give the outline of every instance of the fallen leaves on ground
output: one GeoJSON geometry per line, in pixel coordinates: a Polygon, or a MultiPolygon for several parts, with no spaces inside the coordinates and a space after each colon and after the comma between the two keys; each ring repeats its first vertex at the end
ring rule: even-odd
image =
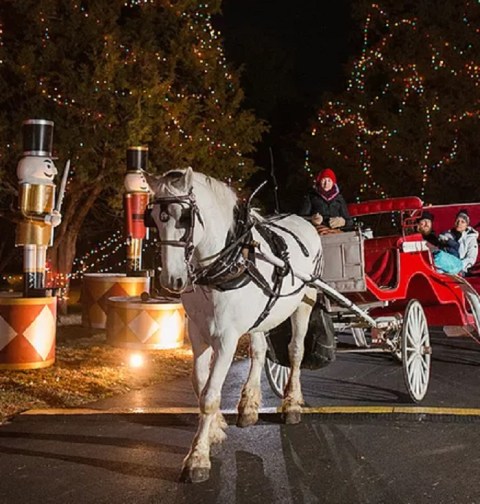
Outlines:
{"type": "MultiPolygon", "coordinates": [[[[34,408],[63,408],[76,407],[108,397],[121,394],[180,377],[190,375],[192,367],[192,354],[189,344],[174,350],[142,351],[146,364],[140,368],[131,368],[128,363],[133,350],[114,347],[107,344],[104,331],[91,334],[78,323],[67,320],[65,324],[58,327],[56,349],[56,363],[48,368],[20,371],[6,370],[0,371],[0,423],[23,411],[34,408]]],[[[248,354],[248,340],[242,336],[237,352],[236,358],[245,358],[248,354]]]]}

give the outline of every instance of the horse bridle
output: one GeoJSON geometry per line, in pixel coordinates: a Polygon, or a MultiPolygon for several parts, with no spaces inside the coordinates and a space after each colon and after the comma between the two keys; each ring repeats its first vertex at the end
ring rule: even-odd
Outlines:
{"type": "Polygon", "coordinates": [[[145,225],[149,227],[157,226],[152,217],[153,208],[159,205],[159,216],[160,222],[166,223],[172,217],[168,211],[169,204],[180,204],[187,213],[181,216],[178,223],[185,228],[185,234],[178,240],[163,240],[159,238],[159,246],[166,246],[183,247],[185,250],[185,260],[189,269],[192,268],[191,261],[194,249],[193,239],[196,217],[203,227],[204,223],[202,218],[192,190],[190,190],[188,194],[184,195],[159,197],[153,200],[146,210],[145,215],[145,225]]]}

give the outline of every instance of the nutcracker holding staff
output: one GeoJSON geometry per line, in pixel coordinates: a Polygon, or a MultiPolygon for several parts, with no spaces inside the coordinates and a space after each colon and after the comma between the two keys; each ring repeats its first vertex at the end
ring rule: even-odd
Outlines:
{"type": "Polygon", "coordinates": [[[140,275],[142,270],[142,243],[144,239],[148,239],[148,230],[144,224],[144,214],[150,198],[151,190],[147,182],[143,173],[147,166],[148,148],[141,146],[129,147],[127,150],[127,171],[124,181],[125,192],[124,197],[124,208],[125,232],[127,243],[127,275],[140,275]]]}
{"type": "MultiPolygon", "coordinates": [[[[24,290],[24,297],[45,296],[45,268],[47,248],[53,243],[53,228],[59,225],[61,221],[59,206],[55,207],[55,187],[54,180],[57,170],[52,159],[53,122],[41,119],[29,119],[22,124],[23,142],[23,155],[17,166],[17,175],[19,183],[18,209],[20,214],[17,220],[15,245],[24,247],[23,260],[24,290]]],[[[65,171],[68,177],[68,162],[65,171]]],[[[66,181],[62,180],[63,190],[66,181]]]]}

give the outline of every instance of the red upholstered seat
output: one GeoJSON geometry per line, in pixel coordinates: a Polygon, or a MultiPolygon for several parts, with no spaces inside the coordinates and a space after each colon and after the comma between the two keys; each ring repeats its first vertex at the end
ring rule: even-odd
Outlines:
{"type": "Polygon", "coordinates": [[[476,291],[480,293],[480,274],[478,273],[476,273],[472,276],[470,276],[470,275],[465,278],[469,283],[476,291]]]}
{"type": "Polygon", "coordinates": [[[365,272],[377,285],[385,287],[391,287],[395,285],[397,281],[397,268],[398,244],[399,236],[388,236],[386,237],[367,239],[364,243],[365,265],[365,272]]]}

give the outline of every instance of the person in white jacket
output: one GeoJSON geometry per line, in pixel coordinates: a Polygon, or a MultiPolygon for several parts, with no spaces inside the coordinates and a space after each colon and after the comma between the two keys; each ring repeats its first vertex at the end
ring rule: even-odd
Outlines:
{"type": "Polygon", "coordinates": [[[476,263],[478,255],[478,241],[479,233],[474,228],[470,226],[470,218],[466,210],[463,209],[457,214],[454,228],[457,239],[459,243],[459,257],[462,261],[463,265],[462,273],[467,273],[470,268],[476,263]]]}

